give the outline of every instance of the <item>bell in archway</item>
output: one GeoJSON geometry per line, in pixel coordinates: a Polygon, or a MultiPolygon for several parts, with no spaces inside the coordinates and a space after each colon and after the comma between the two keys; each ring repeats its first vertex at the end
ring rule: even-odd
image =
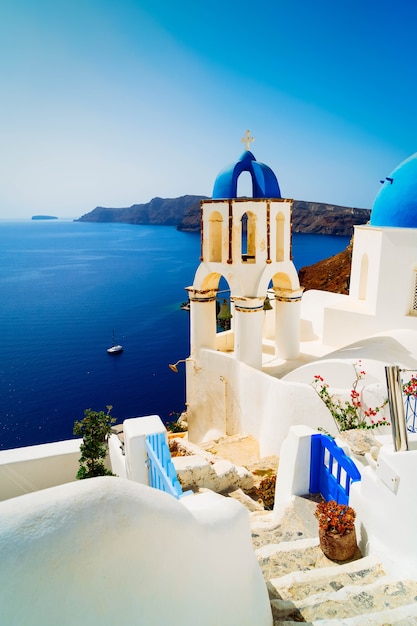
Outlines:
{"type": "Polygon", "coordinates": [[[268,295],[266,295],[266,297],[264,301],[263,310],[265,311],[272,310],[273,308],[272,306],[268,295]]]}
{"type": "Polygon", "coordinates": [[[232,318],[232,314],[231,314],[229,302],[225,299],[224,299],[222,304],[221,304],[219,312],[216,318],[220,321],[227,321],[231,319],[232,318]]]}

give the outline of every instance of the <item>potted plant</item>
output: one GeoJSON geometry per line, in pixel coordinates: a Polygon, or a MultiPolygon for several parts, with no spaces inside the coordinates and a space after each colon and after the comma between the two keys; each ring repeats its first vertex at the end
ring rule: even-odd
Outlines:
{"type": "Polygon", "coordinates": [[[329,559],[339,561],[345,561],[353,557],[357,549],[357,543],[355,527],[354,523],[356,514],[353,508],[347,505],[339,504],[333,500],[328,502],[321,502],[317,505],[315,513],[319,526],[319,532],[320,546],[323,552],[329,559]]]}

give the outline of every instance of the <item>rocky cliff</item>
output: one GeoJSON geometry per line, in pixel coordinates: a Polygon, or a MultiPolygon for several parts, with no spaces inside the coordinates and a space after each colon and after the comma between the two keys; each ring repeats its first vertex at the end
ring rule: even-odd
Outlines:
{"type": "Polygon", "coordinates": [[[306,290],[315,289],[344,294],[349,294],[349,289],[353,241],[353,237],[347,248],[336,255],[312,265],[301,268],[299,272],[300,285],[306,290]]]}
{"type": "MultiPolygon", "coordinates": [[[[178,230],[189,232],[200,232],[200,200],[208,198],[204,196],[187,195],[172,199],[154,198],[148,203],[142,204],[136,204],[126,208],[115,208],[97,207],[92,211],[82,216],[78,221],[105,222],[122,222],[132,224],[170,225],[177,226],[178,230]]],[[[354,208],[330,204],[295,200],[292,215],[292,231],[296,233],[307,233],[340,235],[349,236],[353,234],[353,225],[366,223],[369,219],[370,210],[354,208]]]]}
{"type": "Polygon", "coordinates": [[[110,208],[98,206],[92,211],[82,216],[76,221],[91,222],[119,222],[133,224],[168,225],[177,226],[181,221],[189,210],[199,210],[200,206],[200,200],[207,198],[204,196],[186,195],[176,198],[171,198],[165,199],[158,197],[153,198],[150,202],[143,204],[135,204],[129,207],[123,208],[110,208]]]}
{"type": "Polygon", "coordinates": [[[305,233],[328,234],[342,236],[349,236],[353,234],[353,226],[363,224],[368,222],[370,218],[370,210],[366,209],[353,208],[330,204],[294,200],[294,204],[292,214],[292,232],[297,233],[305,233]]]}
{"type": "MultiPolygon", "coordinates": [[[[369,221],[370,211],[366,209],[353,208],[330,204],[323,203],[294,200],[292,215],[292,232],[297,233],[304,233],[327,234],[342,236],[349,236],[353,234],[353,226],[365,223],[369,221]]],[[[183,231],[194,232],[198,232],[200,228],[200,207],[194,206],[187,212],[177,228],[183,231]]]]}

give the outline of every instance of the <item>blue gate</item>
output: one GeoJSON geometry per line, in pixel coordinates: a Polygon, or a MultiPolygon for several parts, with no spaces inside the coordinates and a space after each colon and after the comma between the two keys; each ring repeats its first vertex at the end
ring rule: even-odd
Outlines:
{"type": "Polygon", "coordinates": [[[157,433],[146,436],[146,447],[148,455],[149,485],[155,488],[166,492],[178,499],[185,495],[187,495],[192,492],[184,493],[178,480],[175,468],[172,462],[169,448],[164,433],[157,433]]]}
{"type": "Polygon", "coordinates": [[[335,442],[333,439],[326,435],[320,434],[314,434],[311,438],[310,492],[311,493],[320,493],[326,501],[334,500],[338,503],[347,505],[349,501],[350,486],[352,482],[360,481],[361,476],[359,471],[354,463],[335,442]]]}

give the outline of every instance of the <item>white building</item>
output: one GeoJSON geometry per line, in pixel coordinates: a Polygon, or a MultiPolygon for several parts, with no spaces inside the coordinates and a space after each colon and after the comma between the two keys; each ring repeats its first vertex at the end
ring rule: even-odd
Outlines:
{"type": "Polygon", "coordinates": [[[196,272],[193,285],[188,288],[191,304],[191,350],[187,365],[187,408],[190,438],[197,442],[217,436],[249,433],[259,440],[262,454],[277,454],[290,425],[301,424],[334,432],[334,425],[311,387],[315,373],[324,376],[332,388],[349,390],[353,375],[352,364],[360,359],[368,375],[364,381],[369,398],[378,404],[385,393],[385,365],[398,364],[404,368],[416,367],[417,305],[416,287],[417,265],[417,154],[400,165],[385,181],[376,199],[369,224],[355,227],[351,279],[349,296],[312,290],[304,293],[291,259],[291,220],[292,200],[281,199],[278,182],[270,168],[256,161],[251,152],[246,150],[238,162],[221,173],[215,181],[212,200],[201,202],[202,245],[201,262],[196,272]],[[220,277],[226,281],[230,290],[232,320],[230,331],[216,333],[215,303],[220,277]],[[248,171],[253,181],[253,198],[237,198],[238,176],[248,171]],[[263,310],[266,294],[273,310],[263,310]]]}
{"type": "MultiPolygon", "coordinates": [[[[369,224],[355,227],[349,296],[312,290],[303,294],[291,261],[291,201],[280,198],[279,187],[267,167],[257,163],[251,152],[246,152],[237,163],[220,174],[214,186],[213,199],[202,202],[202,256],[192,287],[188,287],[191,303],[191,353],[187,365],[187,407],[190,439],[198,442],[218,436],[249,433],[259,441],[262,455],[276,454],[287,463],[277,487],[277,504],[284,504],[294,493],[299,495],[308,491],[309,444],[303,441],[318,427],[337,435],[333,420],[310,384],[317,373],[329,384],[331,392],[347,398],[354,378],[353,364],[360,362],[366,374],[359,387],[364,406],[379,406],[387,397],[385,366],[398,365],[405,373],[417,369],[417,153],[401,164],[385,180],[375,200],[369,224]],[[229,284],[233,315],[231,331],[216,334],[214,302],[221,275],[229,284]],[[237,179],[242,170],[251,173],[255,198],[236,198],[237,179]],[[273,307],[271,311],[262,309],[267,292],[273,307]],[[247,217],[247,240],[242,231],[243,215],[247,217]]],[[[352,486],[351,501],[357,510],[361,529],[361,546],[365,554],[376,549],[388,555],[401,555],[401,566],[415,568],[417,548],[413,526],[417,488],[414,478],[417,459],[416,435],[410,434],[408,451],[395,451],[389,428],[379,429],[378,438],[382,446],[378,459],[357,460],[363,479],[352,486]]],[[[387,406],[378,416],[390,416],[387,406]]]]}

